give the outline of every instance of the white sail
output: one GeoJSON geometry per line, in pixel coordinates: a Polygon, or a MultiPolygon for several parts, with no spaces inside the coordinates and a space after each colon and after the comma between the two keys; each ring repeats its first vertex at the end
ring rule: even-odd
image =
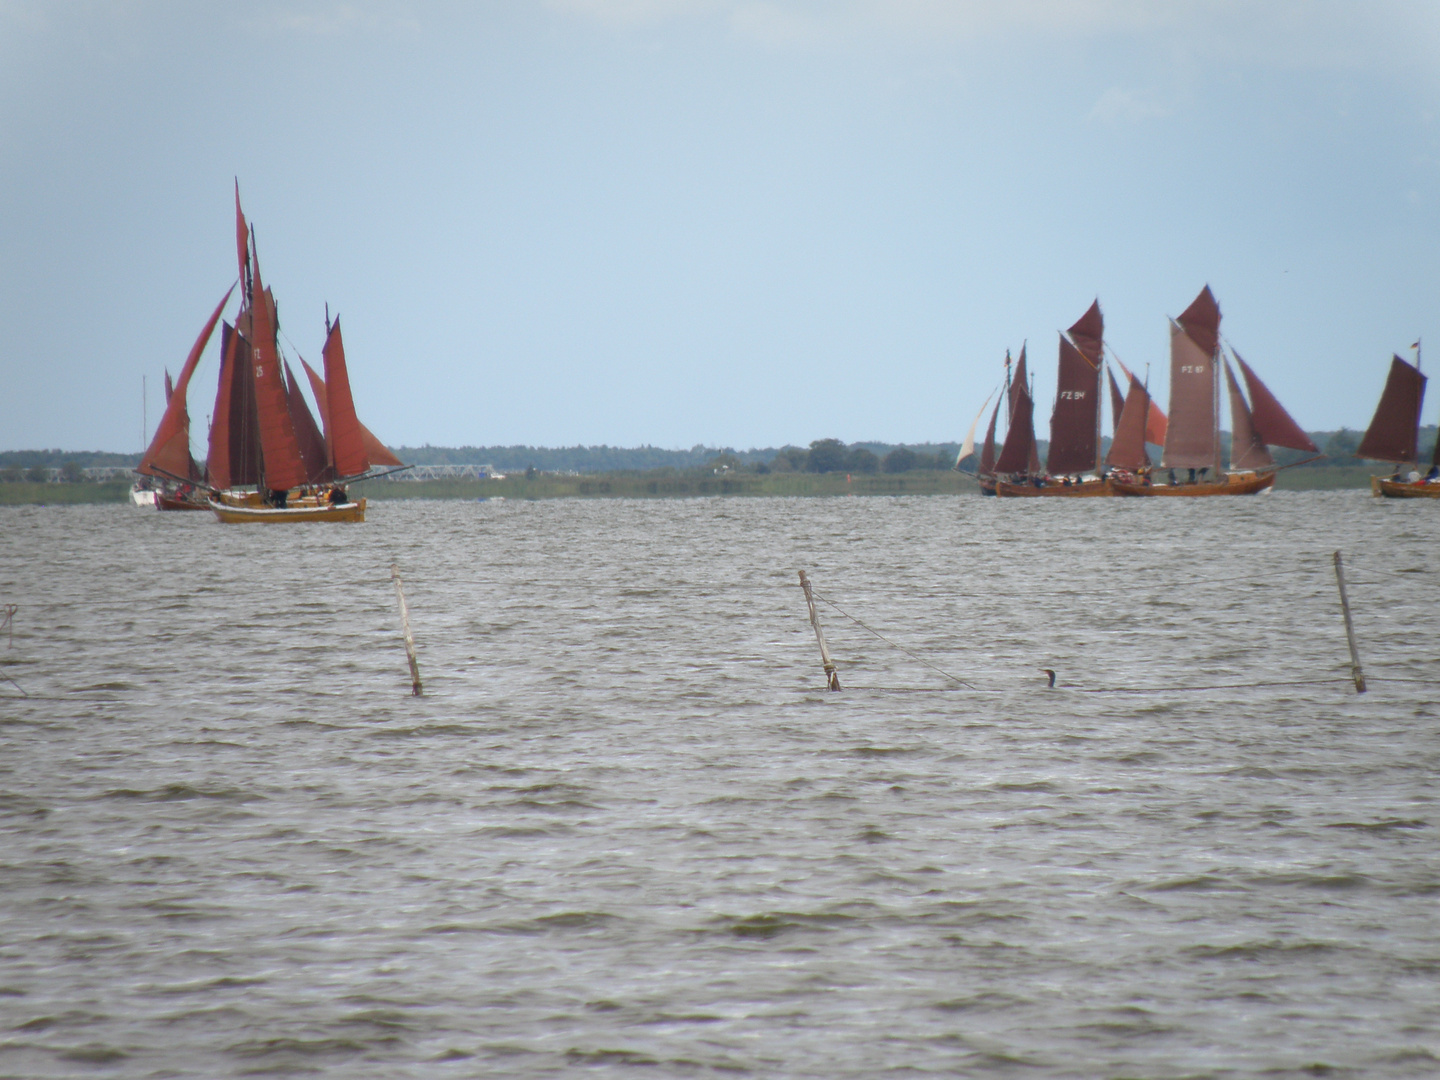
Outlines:
{"type": "Polygon", "coordinates": [[[986,407],[994,396],[995,391],[992,390],[983,403],[964,439],[955,463],[954,468],[958,469],[961,462],[967,457],[975,454],[975,434],[986,407]]]}

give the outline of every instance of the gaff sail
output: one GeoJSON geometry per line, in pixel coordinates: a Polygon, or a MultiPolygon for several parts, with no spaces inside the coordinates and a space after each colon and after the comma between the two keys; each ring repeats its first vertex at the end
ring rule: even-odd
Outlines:
{"type": "Polygon", "coordinates": [[[1099,363],[1092,361],[1064,335],[1060,335],[1056,402],[1052,413],[1048,466],[1050,473],[1059,475],[1080,473],[1097,468],[1099,441],[1099,417],[1101,405],[1101,375],[1099,363]]]}
{"type": "Polygon", "coordinates": [[[1360,458],[1400,463],[1417,461],[1418,456],[1418,430],[1427,379],[1417,368],[1394,354],[1385,387],[1371,422],[1356,452],[1360,458]]]}
{"type": "Polygon", "coordinates": [[[1035,445],[1033,423],[1033,402],[1027,387],[1017,381],[1013,398],[1014,404],[1005,441],[995,467],[995,472],[1013,474],[1025,472],[1038,473],[1038,457],[1035,445]]]}
{"type": "Polygon", "coordinates": [[[1218,413],[1218,383],[1215,360],[1218,349],[1220,312],[1208,284],[1182,315],[1171,323],[1170,404],[1168,427],[1161,466],[1169,468],[1212,468],[1220,472],[1220,451],[1218,413]]]}
{"type": "Polygon", "coordinates": [[[1249,394],[1251,415],[1255,432],[1264,444],[1315,453],[1319,453],[1318,447],[1294,420],[1233,347],[1231,351],[1240,368],[1249,394]]]}
{"type": "Polygon", "coordinates": [[[1115,434],[1105,461],[1111,467],[1126,469],[1133,472],[1151,465],[1146,447],[1146,428],[1151,404],[1148,390],[1137,380],[1131,379],[1129,390],[1115,425],[1115,434]]]}
{"type": "Polygon", "coordinates": [[[1231,468],[1235,470],[1258,470],[1274,466],[1274,461],[1266,446],[1266,442],[1257,430],[1246,402],[1229,364],[1225,362],[1224,367],[1230,403],[1232,420],[1231,468]]]}

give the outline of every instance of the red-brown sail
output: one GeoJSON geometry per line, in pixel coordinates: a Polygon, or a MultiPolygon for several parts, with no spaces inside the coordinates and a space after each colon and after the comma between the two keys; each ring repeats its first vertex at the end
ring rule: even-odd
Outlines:
{"type": "MultiPolygon", "coordinates": [[[[1168,431],[1168,421],[1164,412],[1147,392],[1149,407],[1145,431],[1145,442],[1163,447],[1168,431]]],[[[1117,359],[1120,368],[1126,376],[1131,388],[1142,383],[1117,359]]]]}
{"type": "Polygon", "coordinates": [[[236,239],[239,270],[239,280],[242,290],[242,307],[249,302],[251,295],[251,280],[249,272],[249,231],[241,208],[238,187],[238,178],[236,178],[235,187],[236,239]]]}
{"type": "Polygon", "coordinates": [[[1097,468],[1101,400],[1100,369],[1098,362],[1093,362],[1062,334],[1059,343],[1058,379],[1056,400],[1051,420],[1051,433],[1048,457],[1048,471],[1054,475],[1077,474],[1097,468]]]}
{"type": "Polygon", "coordinates": [[[255,339],[252,343],[253,373],[263,461],[263,483],[270,490],[281,491],[296,487],[306,482],[307,474],[289,414],[282,371],[279,360],[273,298],[263,284],[257,257],[251,259],[255,303],[250,307],[255,339]]]}
{"type": "Polygon", "coordinates": [[[339,318],[331,326],[322,353],[325,371],[326,397],[326,443],[330,463],[337,478],[344,479],[365,474],[370,464],[351,394],[339,318]]]}
{"type": "Polygon", "coordinates": [[[1357,457],[1399,463],[1416,461],[1418,457],[1418,430],[1427,377],[1416,368],[1395,354],[1377,409],[1356,453],[1357,457]]]}
{"type": "Polygon", "coordinates": [[[1014,474],[1024,472],[1038,474],[1038,457],[1035,445],[1033,423],[1033,403],[1027,387],[1017,382],[1015,388],[1014,405],[1005,441],[995,467],[995,472],[1014,474]]]}
{"type": "Polygon", "coordinates": [[[988,425],[987,431],[979,458],[977,471],[981,475],[989,476],[994,474],[995,470],[996,455],[995,434],[998,415],[1002,404],[1002,400],[997,400],[988,425]]]}
{"type": "Polygon", "coordinates": [[[1108,466],[1136,471],[1151,464],[1146,447],[1146,425],[1150,410],[1150,402],[1148,392],[1141,382],[1132,379],[1126,399],[1116,421],[1115,434],[1105,460],[1108,466]]]}
{"type": "Polygon", "coordinates": [[[260,441],[254,397],[250,344],[238,330],[225,323],[222,328],[222,356],[219,383],[211,427],[207,463],[210,486],[220,490],[258,483],[260,479],[260,441]]]}
{"type": "Polygon", "coordinates": [[[1020,397],[1020,390],[1024,391],[1024,396],[1030,416],[1031,432],[1029,439],[1029,456],[1025,466],[1026,471],[1037,476],[1042,471],[1033,433],[1033,405],[1028,378],[1026,345],[1022,342],[1022,348],[1015,368],[1013,380],[1009,389],[1009,405],[1007,433],[1007,444],[1009,440],[1009,431],[1015,423],[1020,397]]]}
{"type": "Polygon", "coordinates": [[[1083,356],[1095,367],[1100,366],[1103,350],[1103,317],[1097,298],[1085,313],[1069,329],[1067,333],[1070,339],[1083,356]]]}
{"type": "MultiPolygon", "coordinates": [[[[364,424],[360,423],[362,440],[371,466],[386,466],[400,468],[406,467],[404,463],[379,440],[364,424]]],[[[328,429],[328,408],[326,387],[322,378],[301,357],[301,363],[305,370],[323,420],[328,429]]]]}
{"type": "Polygon", "coordinates": [[[164,373],[164,385],[165,399],[167,406],[173,395],[173,383],[167,366],[164,373]]]}
{"type": "Polygon", "coordinates": [[[1318,447],[1293,419],[1238,353],[1231,351],[1240,367],[1249,395],[1254,428],[1263,443],[1272,446],[1281,446],[1295,450],[1319,453],[1318,447]]]}
{"type": "Polygon", "coordinates": [[[1220,458],[1217,374],[1214,361],[1218,346],[1220,312],[1207,285],[1182,316],[1171,324],[1170,415],[1161,466],[1172,468],[1213,468],[1219,473],[1220,458]]]}
{"type": "Polygon", "coordinates": [[[1218,350],[1221,313],[1213,294],[1207,284],[1189,307],[1176,320],[1195,344],[1208,356],[1214,356],[1218,350]]]}
{"type": "Polygon", "coordinates": [[[180,372],[178,381],[172,388],[166,373],[167,407],[156,432],[142,459],[137,471],[149,475],[192,481],[201,479],[201,472],[190,454],[187,397],[188,384],[226,304],[233,290],[233,285],[214,310],[193,345],[180,372]]]}
{"type": "Polygon", "coordinates": [[[323,436],[305,402],[299,386],[288,363],[282,361],[286,379],[288,412],[306,470],[308,483],[317,483],[329,479],[326,450],[323,436]]]}
{"type": "Polygon", "coordinates": [[[1112,427],[1118,431],[1120,420],[1123,413],[1125,398],[1112,371],[1107,367],[1106,371],[1112,404],[1112,427]]]}
{"type": "Polygon", "coordinates": [[[1235,470],[1257,470],[1274,466],[1274,461],[1267,448],[1264,440],[1256,429],[1251,412],[1227,361],[1224,366],[1230,402],[1232,422],[1231,468],[1235,470]]]}

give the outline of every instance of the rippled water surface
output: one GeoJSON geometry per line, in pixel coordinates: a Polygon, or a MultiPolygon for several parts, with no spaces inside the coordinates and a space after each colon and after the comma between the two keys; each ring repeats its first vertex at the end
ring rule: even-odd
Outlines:
{"type": "Polygon", "coordinates": [[[0,632],[0,1076],[593,1076],[1428,1077],[1440,1074],[1440,586],[1440,504],[1386,503],[1349,491],[1226,500],[767,499],[373,504],[363,526],[222,527],[207,516],[106,507],[0,508],[0,602],[17,604],[12,642],[0,632]],[[819,605],[845,691],[828,695],[795,572],[803,567],[833,606],[819,605]],[[1344,550],[1369,694],[1354,694],[1330,554],[1344,550]],[[390,567],[401,567],[427,694],[411,698],[390,567]]]}

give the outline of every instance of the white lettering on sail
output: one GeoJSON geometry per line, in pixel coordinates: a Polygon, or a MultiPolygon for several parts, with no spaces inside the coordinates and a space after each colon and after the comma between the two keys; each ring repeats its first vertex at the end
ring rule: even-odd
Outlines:
{"type": "Polygon", "coordinates": [[[1083,400],[1086,396],[1086,392],[1082,390],[1068,390],[1060,392],[1060,397],[1063,400],[1083,400]]]}
{"type": "Polygon", "coordinates": [[[1181,365],[1179,371],[1183,374],[1204,374],[1206,370],[1205,365],[1181,365]]]}

